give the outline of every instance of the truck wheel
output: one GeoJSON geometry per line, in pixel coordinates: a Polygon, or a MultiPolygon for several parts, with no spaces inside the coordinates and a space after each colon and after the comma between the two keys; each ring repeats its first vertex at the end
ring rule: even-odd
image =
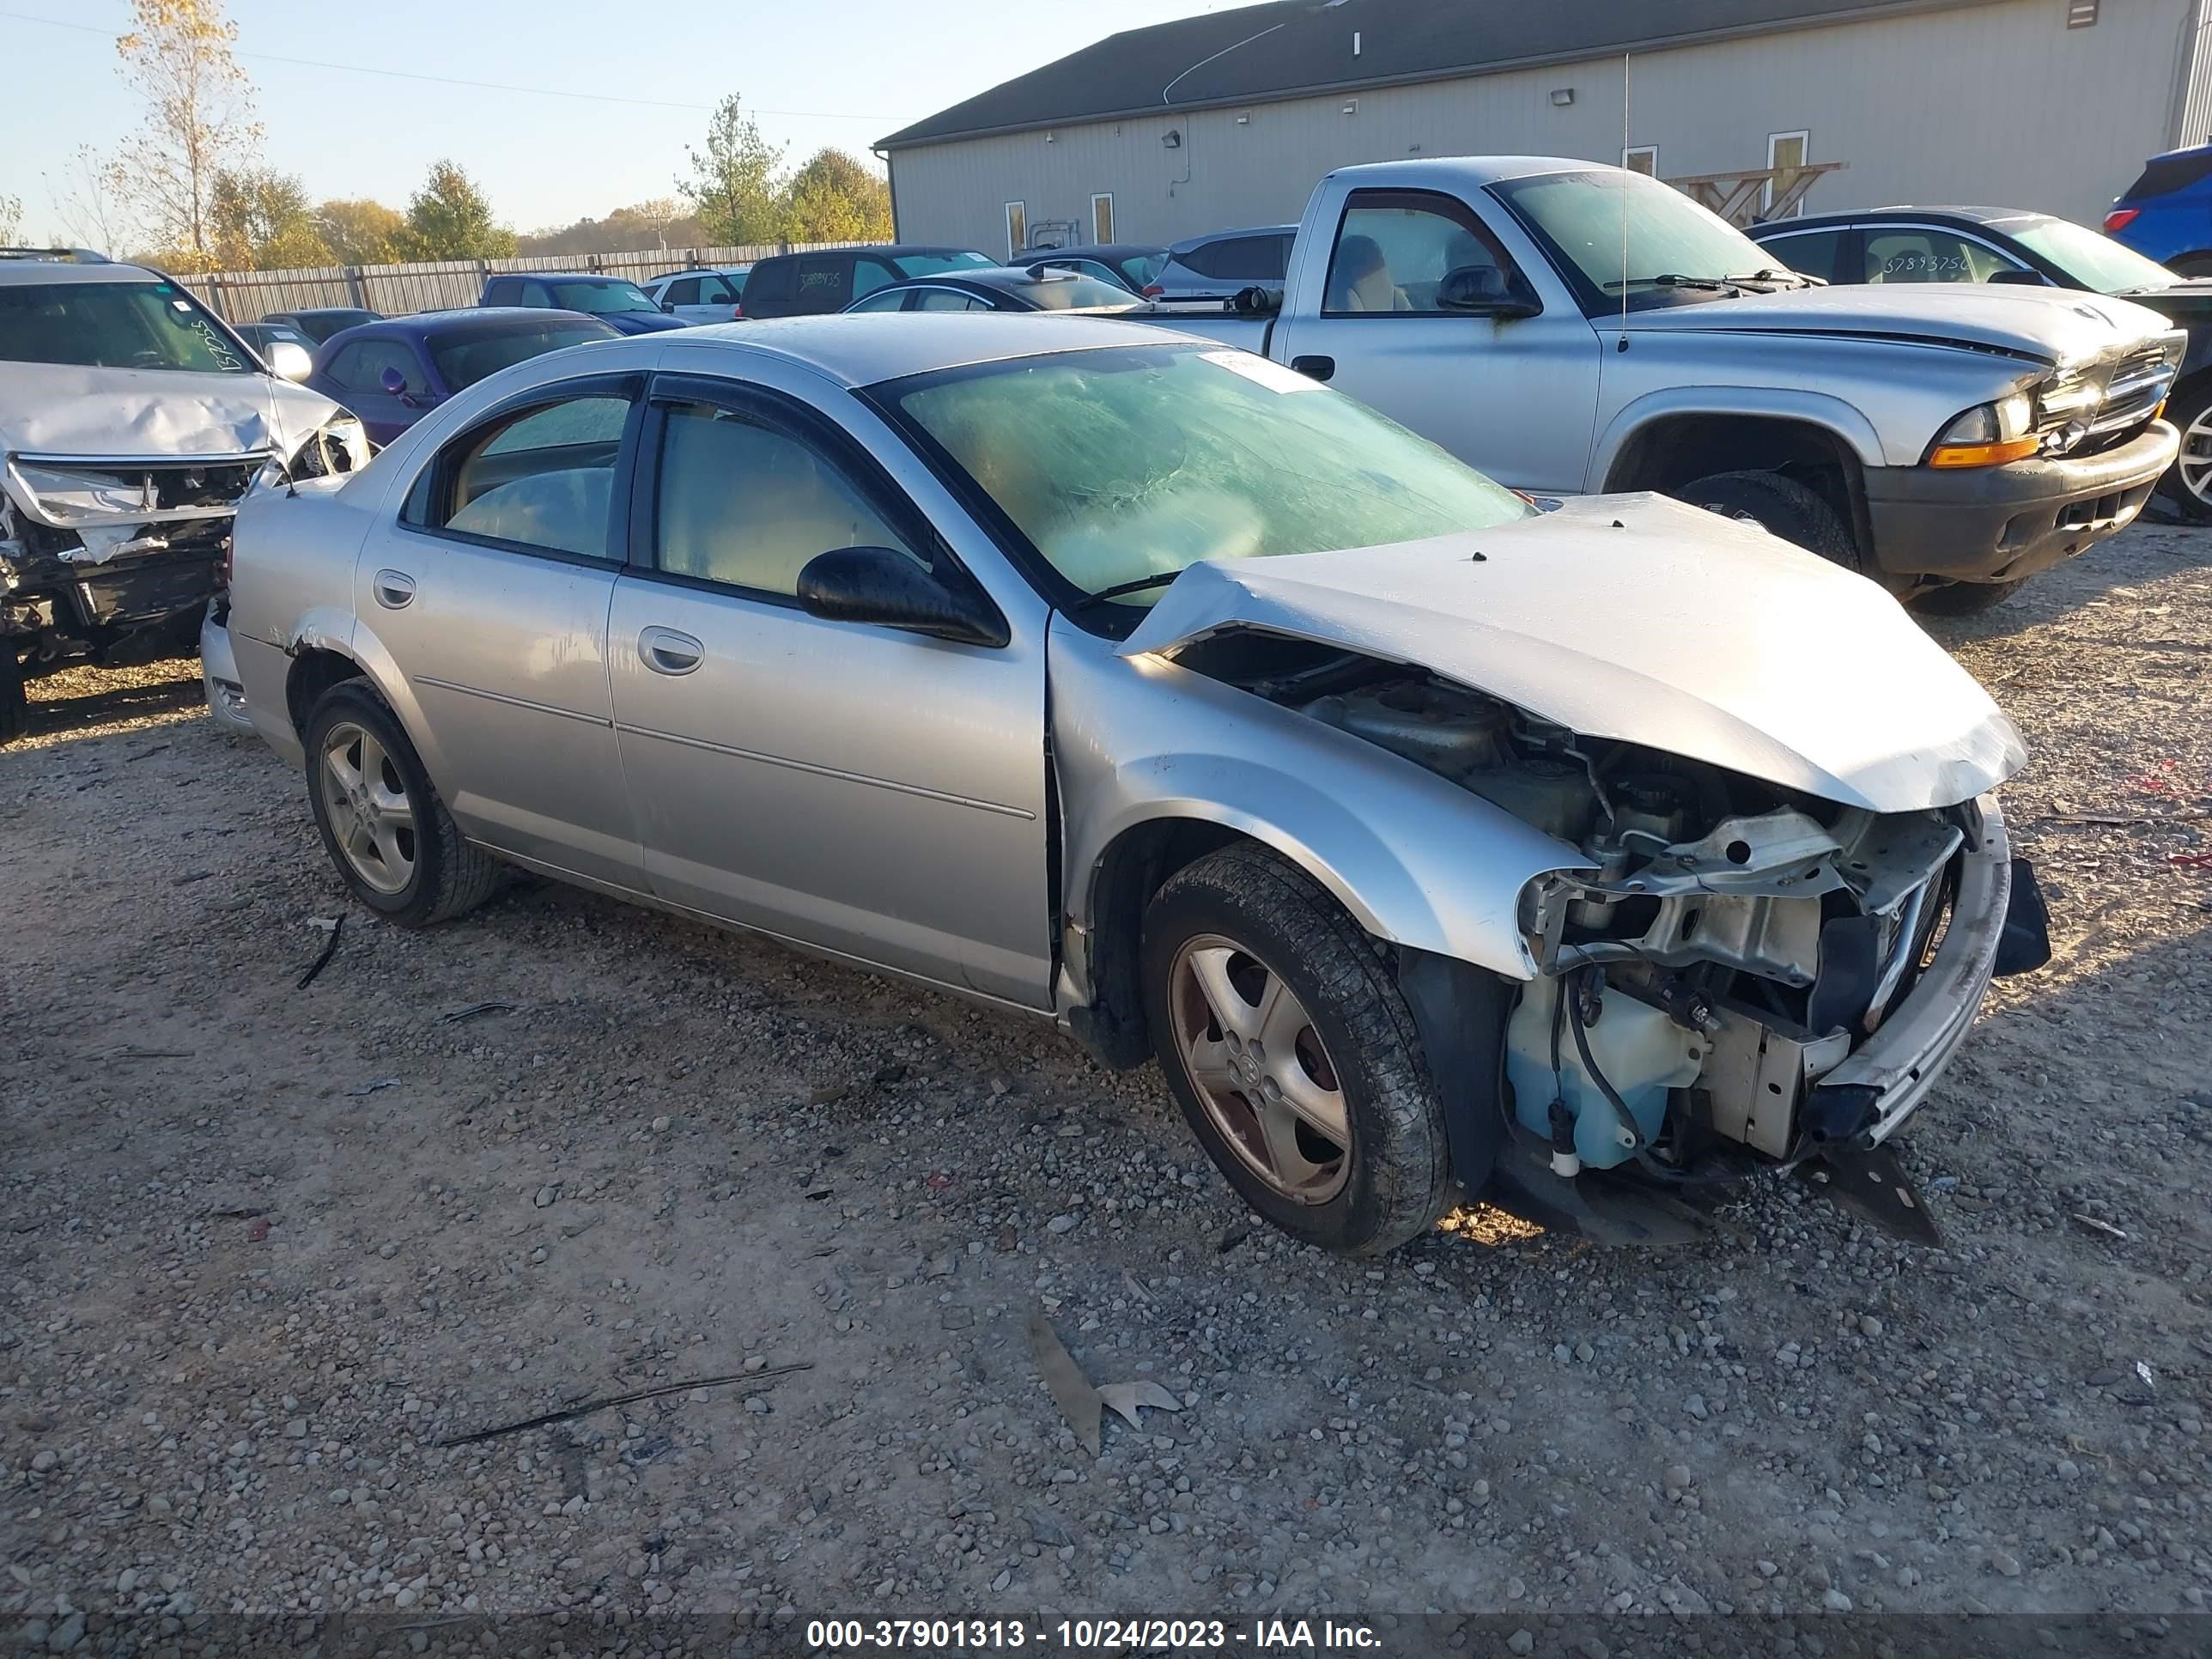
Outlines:
{"type": "Polygon", "coordinates": [[[1732,519],[1751,522],[1777,536],[1856,572],[1864,574],[1863,562],[1850,532],[1832,508],[1814,492],[1796,481],[1772,472],[1746,471],[1709,475],[1674,492],[1678,499],[1732,519]]]}
{"type": "Polygon", "coordinates": [[[495,859],[463,839],[395,715],[367,682],[357,678],[341,682],[325,693],[314,707],[306,732],[307,782],[313,814],[328,854],[356,900],[403,926],[422,928],[455,917],[483,902],[496,887],[502,868],[495,859]]]}
{"type": "Polygon", "coordinates": [[[27,734],[29,725],[27,702],[23,675],[13,641],[0,639],[0,745],[7,744],[27,734]]]}
{"type": "Polygon", "coordinates": [[[2194,523],[2212,522],[2212,375],[2200,375],[2172,398],[2166,417],[2181,431],[2181,445],[2176,461],[2160,481],[2159,492],[2184,519],[2194,523]]]}
{"type": "Polygon", "coordinates": [[[1907,596],[1906,604],[1931,616],[1963,617],[1981,614],[2003,603],[2025,585],[2026,578],[1992,583],[1956,582],[1917,591],[1907,596]]]}
{"type": "Polygon", "coordinates": [[[1447,1209],[1453,1185],[1443,1113],[1410,1011],[1376,944],[1319,885],[1268,852],[1238,845],[1209,855],[1172,876],[1152,901],[1144,921],[1140,969],[1155,1054],[1194,1134],[1231,1185],[1261,1217],[1301,1241],[1349,1256],[1381,1254],[1420,1235],[1447,1209]]]}

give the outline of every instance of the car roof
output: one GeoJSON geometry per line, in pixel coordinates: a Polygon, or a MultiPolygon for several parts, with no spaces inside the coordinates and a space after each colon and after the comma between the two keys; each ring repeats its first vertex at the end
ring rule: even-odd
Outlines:
{"type": "MultiPolygon", "coordinates": [[[[1043,313],[994,312],[846,313],[710,325],[653,337],[672,353],[731,355],[734,372],[748,353],[763,353],[813,369],[844,386],[857,387],[965,365],[1066,351],[1133,345],[1203,347],[1209,343],[1187,333],[1134,323],[1068,313],[1043,313]]],[[[672,372],[680,366],[672,355],[663,365],[672,372]]]]}
{"type": "Polygon", "coordinates": [[[1245,237],[1295,234],[1300,228],[1297,223],[1218,230],[1185,238],[1170,245],[1167,251],[1173,255],[1215,241],[1245,237]]]}
{"type": "Polygon", "coordinates": [[[1088,258],[1103,261],[1135,256],[1158,255],[1167,251],[1165,245],[1113,243],[1103,245],[1079,245],[1060,248],[1025,250],[1014,259],[1013,264],[1025,265],[1048,259],[1067,258],[1088,258]]]}
{"type": "Polygon", "coordinates": [[[772,259],[781,260],[817,256],[828,253],[887,255],[895,257],[910,255],[942,255],[975,252],[980,251],[958,245],[886,243],[859,245],[833,249],[798,250],[793,252],[766,256],[755,264],[767,264],[772,259]]]}
{"type": "Polygon", "coordinates": [[[520,329],[550,319],[568,322],[597,322],[589,313],[558,308],[501,306],[456,307],[381,319],[355,326],[331,337],[331,341],[401,334],[424,337],[465,329],[496,331],[505,329],[520,329]]]}
{"type": "Polygon", "coordinates": [[[696,265],[658,273],[643,280],[645,283],[655,283],[683,276],[709,274],[720,275],[737,274],[750,271],[755,261],[744,261],[722,265],[696,265]]]}
{"type": "Polygon", "coordinates": [[[1831,228],[1860,222],[1887,222],[1948,219],[1976,225],[1993,227],[2013,222],[2039,222],[2055,216],[2035,210],[1964,205],[1943,206],[1917,206],[1899,204],[1853,211],[1843,211],[1753,224],[1747,231],[1755,240],[1796,232],[1831,228]]]}
{"type": "Polygon", "coordinates": [[[108,284],[173,282],[176,280],[156,270],[125,264],[81,264],[64,259],[10,259],[0,261],[0,286],[72,284],[108,284]]]}
{"type": "Polygon", "coordinates": [[[264,321],[268,317],[281,318],[309,317],[346,314],[375,315],[372,307],[359,306],[333,306],[335,307],[295,307],[264,314],[264,321]]]}
{"type": "Polygon", "coordinates": [[[487,276],[487,282],[507,278],[533,278],[608,283],[618,283],[635,286],[635,279],[612,273],[552,270],[535,270],[522,271],[493,272],[487,276]]]}

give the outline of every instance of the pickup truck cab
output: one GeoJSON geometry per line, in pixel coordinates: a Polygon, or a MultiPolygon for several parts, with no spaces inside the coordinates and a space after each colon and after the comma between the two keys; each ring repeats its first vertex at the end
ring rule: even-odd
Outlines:
{"type": "Polygon", "coordinates": [[[1185,317],[1174,325],[1254,349],[1363,400],[1504,483],[1536,494],[1655,489],[1762,526],[1938,611],[1975,611],[2131,522],[2176,455],[2178,434],[2157,417],[2186,343],[2162,316],[2121,299],[2011,287],[1932,293],[1924,287],[1831,289],[1795,273],[1719,217],[1653,179],[1611,167],[1552,158],[1488,156],[1348,166],[1324,177],[1309,201],[1282,291],[1247,290],[1225,317],[1185,317]]]}

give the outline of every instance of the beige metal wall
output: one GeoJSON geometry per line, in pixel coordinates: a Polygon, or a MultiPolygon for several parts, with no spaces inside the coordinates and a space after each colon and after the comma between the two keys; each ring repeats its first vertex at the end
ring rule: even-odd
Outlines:
{"type": "MultiPolygon", "coordinates": [[[[1808,160],[1849,163],[1813,187],[1807,212],[1893,203],[1981,202],[2037,208],[2095,223],[2148,155],[2178,142],[2191,69],[2204,72],[2194,37],[2200,0],[2102,0],[2094,27],[2067,29],[2068,0],[2002,0],[1932,14],[1778,33],[1638,56],[1631,66],[1627,143],[1656,147],[1662,177],[1765,167],[1770,133],[1809,131],[1808,160]]],[[[1164,242],[1214,228],[1297,220],[1313,183],[1334,166],[1424,155],[1533,153],[1619,161],[1623,135],[1623,64],[1614,58],[1237,109],[1168,111],[1128,120],[966,140],[893,153],[890,159],[900,237],[1006,252],[1004,203],[1022,200],[1030,225],[1060,219],[1088,225],[1091,194],[1111,192],[1120,240],[1164,242]],[[1170,129],[1182,137],[1178,149],[1162,146],[1170,129]]]]}

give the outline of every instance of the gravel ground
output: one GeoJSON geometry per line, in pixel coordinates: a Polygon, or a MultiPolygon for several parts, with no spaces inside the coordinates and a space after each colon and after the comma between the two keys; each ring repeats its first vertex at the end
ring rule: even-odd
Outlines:
{"type": "Polygon", "coordinates": [[[1710,1243],[1662,1252],[1601,1251],[1473,1212],[1382,1263],[1345,1264],[1249,1226],[1150,1073],[1110,1078],[1043,1028],[568,890],[529,885],[427,937],[350,915],[327,970],[295,989],[343,904],[293,775],[205,720],[191,663],[41,682],[35,735],[0,756],[0,1626],[58,1651],[151,1622],[187,1641],[240,1614],[373,1611],[426,1630],[458,1613],[553,1610],[609,1631],[658,1611],[765,1621],[881,1608],[940,1614],[1474,1609],[1523,1612],[2189,1611],[2212,1589],[2207,1225],[2212,1178],[2212,533],[2142,526],[1943,638],[2016,717],[2035,751],[2007,807],[2054,901],[2056,963],[2002,988],[1908,1142],[1948,1247],[1902,1247],[1790,1186],[1760,1193],[1710,1243]],[[1083,1451],[1037,1378],[1024,1324],[1042,1309],[1094,1381],[1156,1379],[1182,1402],[1083,1451]],[[608,1395],[734,1374],[737,1377],[450,1449],[437,1441],[608,1395]]]}

